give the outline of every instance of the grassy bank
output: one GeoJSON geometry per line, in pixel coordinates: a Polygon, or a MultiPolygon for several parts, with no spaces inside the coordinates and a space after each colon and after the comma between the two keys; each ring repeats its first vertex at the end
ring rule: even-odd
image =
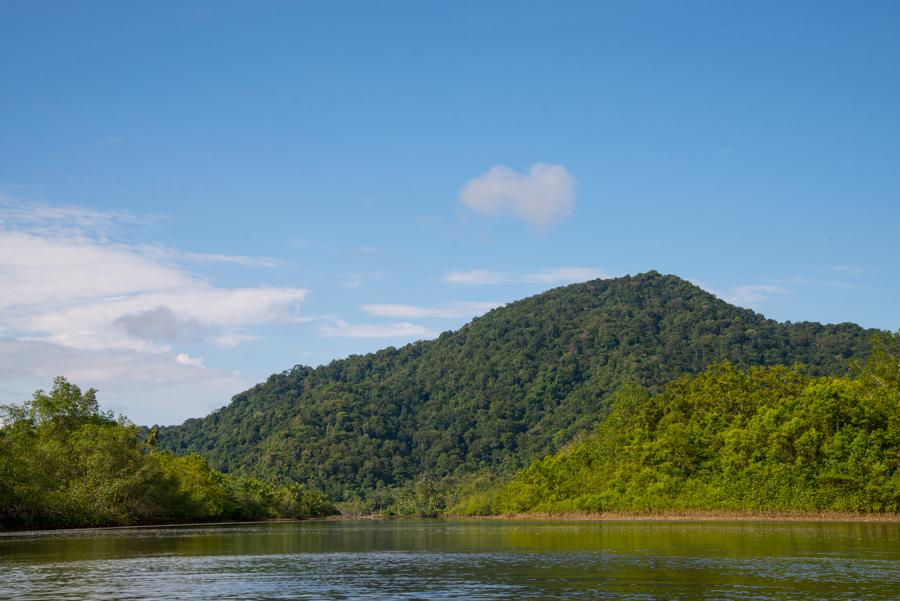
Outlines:
{"type": "Polygon", "coordinates": [[[446,516],[446,519],[532,521],[581,521],[592,522],[615,521],[657,521],[661,522],[676,521],[705,522],[758,521],[791,522],[900,522],[900,514],[838,512],[834,511],[816,512],[783,512],[691,511],[689,512],[658,512],[654,513],[632,512],[580,513],[531,513],[473,516],[446,516]]]}

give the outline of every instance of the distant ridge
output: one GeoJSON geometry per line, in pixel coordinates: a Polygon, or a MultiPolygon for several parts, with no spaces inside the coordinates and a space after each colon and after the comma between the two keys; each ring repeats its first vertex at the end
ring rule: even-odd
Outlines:
{"type": "Polygon", "coordinates": [[[804,363],[811,374],[844,374],[849,359],[867,353],[870,337],[876,332],[852,324],[780,323],[725,302],[679,277],[653,272],[560,287],[493,310],[456,331],[443,333],[439,338],[336,361],[316,369],[300,366],[269,377],[267,381],[235,396],[229,405],[204,418],[160,430],[160,445],[178,452],[195,452],[208,458],[216,469],[268,478],[294,479],[324,490],[335,499],[370,498],[381,490],[427,476],[437,478],[488,469],[505,474],[559,448],[574,435],[592,427],[604,415],[609,394],[628,381],[654,391],[683,373],[700,373],[709,363],[728,360],[739,366],[804,363]]]}

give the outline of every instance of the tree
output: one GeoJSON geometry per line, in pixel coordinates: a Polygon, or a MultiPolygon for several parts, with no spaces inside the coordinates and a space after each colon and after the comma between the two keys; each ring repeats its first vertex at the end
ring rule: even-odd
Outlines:
{"type": "Polygon", "coordinates": [[[21,421],[28,421],[34,426],[49,424],[66,427],[71,427],[85,422],[102,423],[110,423],[114,421],[112,412],[101,412],[96,397],[97,389],[91,388],[83,392],[78,386],[71,383],[63,376],[58,376],[53,381],[53,386],[49,394],[40,389],[34,393],[32,399],[21,405],[4,405],[0,407],[5,423],[15,423],[21,421]]]}
{"type": "Polygon", "coordinates": [[[0,429],[0,529],[75,527],[282,517],[305,517],[334,512],[329,500],[306,488],[259,483],[265,494],[249,496],[240,492],[254,487],[241,479],[215,471],[198,455],[179,456],[155,449],[155,430],[151,430],[143,442],[139,429],[124,418],[114,420],[111,413],[100,411],[94,388],[83,392],[64,378],[57,377],[49,394],[39,389],[28,402],[2,407],[3,425],[0,429]]]}

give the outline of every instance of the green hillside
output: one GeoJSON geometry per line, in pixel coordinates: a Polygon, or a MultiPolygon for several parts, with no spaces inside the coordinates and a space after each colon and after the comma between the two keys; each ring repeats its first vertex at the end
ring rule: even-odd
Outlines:
{"type": "Polygon", "coordinates": [[[618,393],[610,413],[594,434],[574,442],[556,454],[536,461],[496,491],[474,495],[455,509],[462,513],[569,512],[706,510],[900,512],[900,353],[895,352],[900,338],[883,338],[867,367],[858,377],[812,377],[786,367],[739,369],[730,364],[716,364],[698,376],[678,378],[656,396],[634,389],[618,393]]]}
{"type": "Polygon", "coordinates": [[[195,452],[207,458],[213,467],[230,472],[305,483],[339,500],[367,496],[426,476],[433,478],[470,474],[485,469],[507,474],[558,449],[576,434],[591,429],[608,408],[610,393],[629,381],[655,393],[665,383],[685,373],[698,373],[711,363],[727,360],[738,366],[805,363],[810,374],[843,374],[849,357],[865,354],[872,332],[851,324],[779,323],[728,304],[682,279],[651,273],[561,287],[494,310],[454,332],[446,332],[437,339],[340,360],[315,369],[302,366],[271,376],[267,381],[235,396],[229,405],[204,418],[160,430],[160,445],[180,453],[195,452]]]}

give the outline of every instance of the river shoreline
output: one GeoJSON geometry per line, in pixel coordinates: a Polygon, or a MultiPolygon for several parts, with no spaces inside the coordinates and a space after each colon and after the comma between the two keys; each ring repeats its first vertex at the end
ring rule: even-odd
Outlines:
{"type": "Polygon", "coordinates": [[[54,533],[68,533],[162,528],[187,528],[265,524],[316,522],[432,520],[437,522],[444,521],[478,521],[543,522],[549,521],[564,522],[836,522],[856,522],[895,523],[900,522],[900,514],[864,514],[848,512],[743,512],[709,511],[686,511],[682,512],[651,512],[559,513],[519,513],[477,516],[459,515],[450,515],[434,517],[402,516],[377,514],[357,515],[339,515],[317,518],[295,519],[276,519],[252,521],[236,521],[148,524],[124,526],[0,531],[0,537],[9,536],[54,533]]]}
{"type": "Polygon", "coordinates": [[[341,515],[319,518],[324,521],[381,520],[418,520],[429,519],[437,521],[498,521],[525,522],[529,521],[542,522],[548,521],[569,522],[733,522],[737,521],[750,522],[874,522],[893,523],[900,522],[900,513],[870,514],[831,511],[823,512],[754,512],[732,511],[681,511],[677,512],[615,512],[593,513],[517,513],[473,516],[469,515],[444,515],[432,518],[424,517],[375,514],[363,515],[341,515]]]}
{"type": "Polygon", "coordinates": [[[846,512],[755,512],[704,511],[685,511],[681,512],[646,512],[562,513],[522,513],[485,516],[448,516],[444,519],[534,521],[621,522],[625,521],[644,522],[728,522],[732,521],[799,522],[900,522],[900,514],[866,514],[846,512]]]}

